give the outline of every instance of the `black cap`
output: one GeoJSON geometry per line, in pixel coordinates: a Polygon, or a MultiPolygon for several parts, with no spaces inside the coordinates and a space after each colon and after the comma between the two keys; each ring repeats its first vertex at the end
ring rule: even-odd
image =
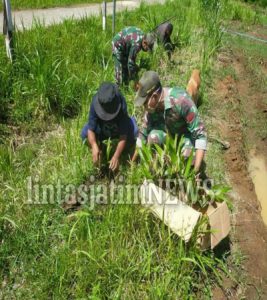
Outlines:
{"type": "Polygon", "coordinates": [[[123,97],[118,88],[117,85],[109,82],[103,82],[100,86],[97,93],[95,97],[94,106],[96,113],[99,117],[101,119],[107,121],[114,119],[118,114],[121,108],[121,102],[123,97]]]}

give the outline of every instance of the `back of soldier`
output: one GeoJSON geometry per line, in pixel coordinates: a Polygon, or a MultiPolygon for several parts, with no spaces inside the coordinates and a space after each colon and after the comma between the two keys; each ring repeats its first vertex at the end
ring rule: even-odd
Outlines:
{"type": "Polygon", "coordinates": [[[142,30],[136,27],[132,26],[131,27],[127,27],[125,28],[117,34],[115,36],[113,39],[113,46],[120,52],[125,55],[129,54],[130,48],[135,44],[140,44],[140,48],[141,46],[142,39],[144,35],[144,34],[142,30]]]}
{"type": "Polygon", "coordinates": [[[166,39],[166,38],[170,37],[171,34],[173,30],[173,26],[170,22],[166,22],[158,26],[157,30],[156,28],[156,33],[158,38],[160,42],[164,43],[166,39]]]}

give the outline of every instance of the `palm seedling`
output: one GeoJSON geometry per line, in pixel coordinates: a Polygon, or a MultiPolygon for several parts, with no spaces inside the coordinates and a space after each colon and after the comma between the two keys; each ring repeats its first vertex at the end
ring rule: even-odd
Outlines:
{"type": "Polygon", "coordinates": [[[143,174],[142,180],[146,179],[154,181],[158,184],[164,182],[166,187],[166,183],[169,179],[172,183],[171,190],[176,192],[175,194],[179,193],[179,197],[185,201],[190,205],[193,205],[201,208],[205,207],[210,203],[228,201],[228,199],[226,195],[229,190],[228,187],[221,185],[216,185],[207,187],[205,184],[201,185],[196,179],[195,172],[192,166],[193,166],[194,153],[193,150],[188,158],[183,155],[183,150],[184,138],[182,137],[178,140],[178,136],[172,137],[167,135],[166,141],[164,145],[159,145],[155,144],[153,145],[145,144],[139,149],[139,153],[141,160],[139,168],[140,173],[143,174]]]}

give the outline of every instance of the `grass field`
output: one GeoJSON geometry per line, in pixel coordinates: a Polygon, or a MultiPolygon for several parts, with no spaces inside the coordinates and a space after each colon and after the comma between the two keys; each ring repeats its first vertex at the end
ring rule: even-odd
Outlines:
{"type": "MultiPolygon", "coordinates": [[[[100,3],[104,1],[98,0],[88,0],[90,1],[82,0],[11,0],[11,7],[13,10],[32,9],[39,9],[46,8],[70,6],[74,6],[86,4],[100,3]]],[[[0,4],[0,10],[2,10],[2,1],[0,4]]]]}
{"type": "MultiPolygon", "coordinates": [[[[85,4],[96,3],[100,3],[104,1],[100,0],[88,0],[90,1],[82,0],[11,0],[11,5],[12,9],[19,10],[23,9],[48,8],[53,7],[72,6],[85,4]]],[[[267,0],[248,0],[250,1],[245,0],[244,2],[247,2],[259,5],[266,7],[267,5],[267,0]]],[[[0,4],[0,11],[2,8],[2,1],[0,4]]],[[[112,0],[108,1],[106,2],[112,2],[110,1],[112,0]]]]}
{"type": "MultiPolygon", "coordinates": [[[[79,136],[81,128],[86,121],[91,98],[102,80],[113,80],[113,64],[111,56],[111,31],[102,32],[100,18],[92,18],[79,21],[67,20],[63,24],[44,28],[38,23],[31,31],[16,33],[16,58],[14,64],[10,64],[5,56],[5,49],[1,45],[0,58],[0,120],[0,157],[0,259],[1,297],[7,299],[106,299],[211,299],[213,287],[222,285],[223,278],[229,277],[238,283],[239,256],[234,254],[229,258],[216,256],[212,251],[201,252],[195,241],[187,245],[138,205],[96,204],[92,211],[88,202],[81,211],[71,214],[65,214],[60,205],[61,201],[74,191],[74,187],[79,185],[95,173],[89,151],[81,142],[79,136]],[[55,191],[54,203],[30,204],[27,186],[30,182],[29,176],[33,179],[34,193],[38,195],[38,184],[41,199],[46,190],[55,191]],[[63,185],[63,190],[56,189],[59,183],[63,185]]],[[[200,109],[202,114],[209,110],[210,103],[206,89],[212,83],[211,73],[213,58],[220,46],[222,34],[219,28],[230,20],[239,20],[246,24],[262,22],[262,15],[236,1],[216,1],[179,0],[167,1],[167,5],[143,6],[135,12],[125,12],[118,15],[117,28],[135,24],[146,31],[175,13],[173,39],[178,46],[174,56],[176,64],[171,64],[160,48],[151,56],[144,53],[140,55],[141,66],[159,71],[165,85],[185,85],[193,68],[200,68],[202,72],[202,96],[203,104],[200,109]]],[[[212,176],[224,183],[223,167],[217,164],[212,155],[209,167],[212,176]]],[[[141,112],[134,109],[132,102],[134,92],[130,89],[124,89],[129,111],[140,119],[141,112]]],[[[122,170],[125,184],[130,183],[136,175],[138,168],[134,166],[129,171],[125,165],[122,170]]],[[[96,182],[94,189],[101,201],[101,195],[96,182]]],[[[216,156],[218,149],[214,147],[211,152],[216,156]]],[[[119,201],[124,196],[118,195],[115,200],[119,201]]]]}

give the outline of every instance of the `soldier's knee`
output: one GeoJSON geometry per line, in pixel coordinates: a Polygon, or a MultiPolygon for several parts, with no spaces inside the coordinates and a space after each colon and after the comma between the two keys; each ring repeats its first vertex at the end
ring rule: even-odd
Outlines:
{"type": "Polygon", "coordinates": [[[185,148],[184,150],[183,148],[182,155],[186,158],[188,158],[190,156],[193,149],[191,148],[185,148]]]}
{"type": "Polygon", "coordinates": [[[166,133],[164,131],[160,130],[152,130],[148,136],[148,144],[157,144],[161,145],[165,143],[166,137],[166,133]]]}

